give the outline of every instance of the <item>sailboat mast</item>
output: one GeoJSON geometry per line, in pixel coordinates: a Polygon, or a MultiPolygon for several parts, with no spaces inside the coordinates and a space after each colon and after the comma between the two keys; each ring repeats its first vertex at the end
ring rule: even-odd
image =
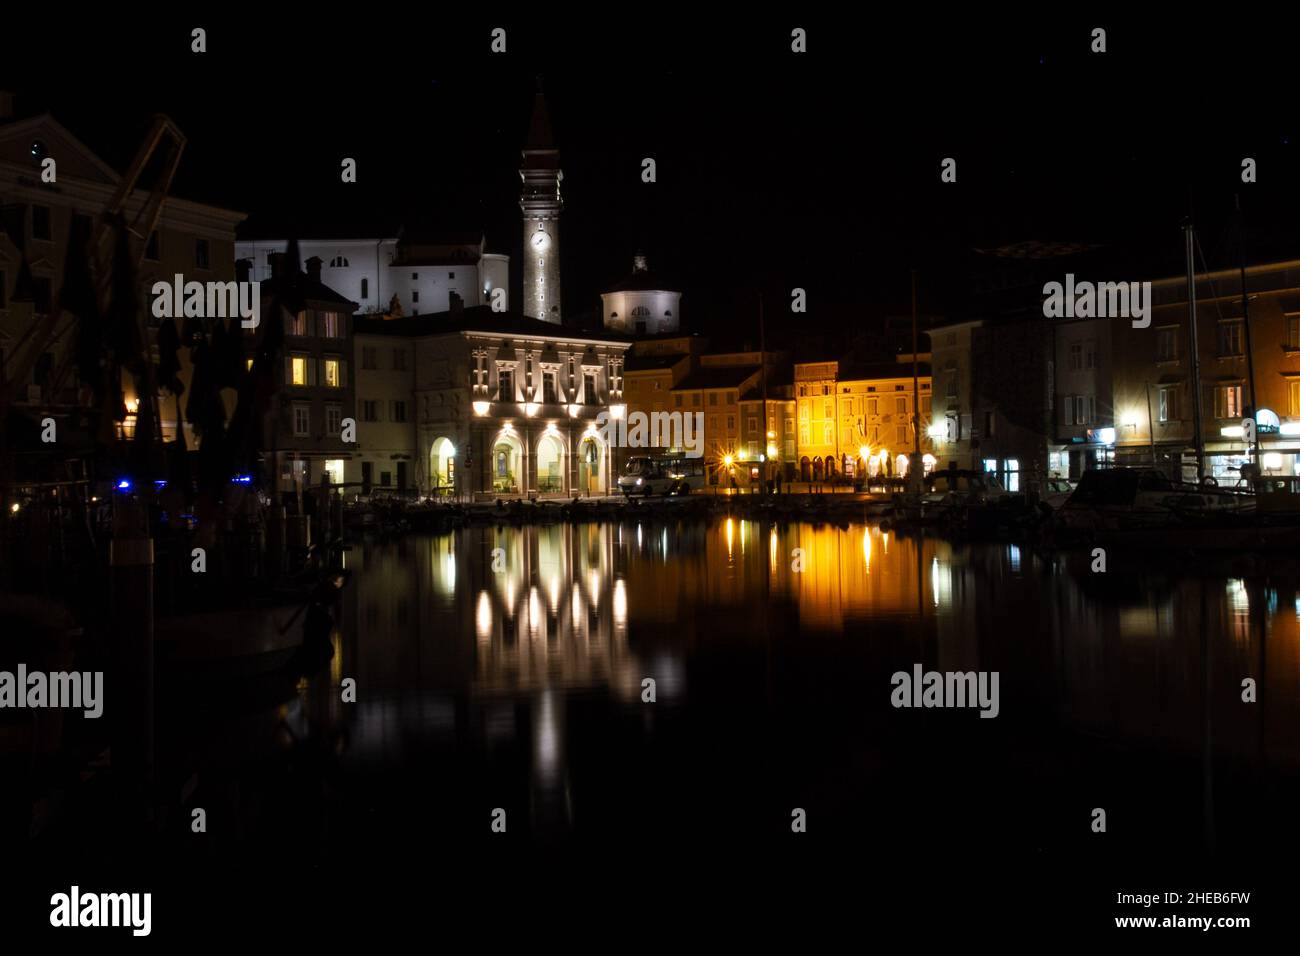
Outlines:
{"type": "Polygon", "coordinates": [[[1240,196],[1236,195],[1236,203],[1240,264],[1241,300],[1243,316],[1244,344],[1246,352],[1249,382],[1251,415],[1255,422],[1251,452],[1257,475],[1262,471],[1261,464],[1259,434],[1259,410],[1257,396],[1249,311],[1246,269],[1244,217],[1240,202],[1240,196]]]}
{"type": "Polygon", "coordinates": [[[1202,403],[1200,373],[1200,362],[1196,307],[1196,296],[1194,262],[1194,227],[1189,217],[1184,226],[1186,251],[1189,315],[1189,341],[1191,361],[1194,437],[1195,441],[1197,480],[1198,484],[1203,480],[1205,463],[1204,446],[1204,437],[1202,429],[1202,403]]]}

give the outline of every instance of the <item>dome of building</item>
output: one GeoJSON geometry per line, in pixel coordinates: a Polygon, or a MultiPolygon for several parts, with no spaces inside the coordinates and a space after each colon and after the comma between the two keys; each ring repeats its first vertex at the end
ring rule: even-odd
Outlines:
{"type": "Polygon", "coordinates": [[[638,253],[634,258],[632,273],[602,294],[602,321],[607,330],[627,335],[647,336],[677,333],[680,327],[680,292],[672,290],[668,282],[648,269],[646,255],[638,253]]]}

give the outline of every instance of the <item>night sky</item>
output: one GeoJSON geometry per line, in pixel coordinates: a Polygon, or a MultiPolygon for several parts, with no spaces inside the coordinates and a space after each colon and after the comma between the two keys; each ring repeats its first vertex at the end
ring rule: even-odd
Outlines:
{"type": "Polygon", "coordinates": [[[950,316],[981,309],[984,281],[1018,265],[979,251],[1027,241],[1084,243],[1098,248],[1089,261],[1118,281],[1182,271],[1181,220],[1194,211],[1210,266],[1236,266],[1229,230],[1234,193],[1242,191],[1253,257],[1299,255],[1300,115],[1288,101],[1296,82],[1282,38],[1270,49],[1265,24],[1135,21],[1130,14],[1068,19],[990,15],[960,19],[928,11],[907,22],[747,15],[744,26],[648,9],[606,31],[567,12],[540,25],[505,16],[459,21],[437,8],[422,17],[364,21],[359,10],[329,12],[323,6],[297,24],[203,17],[166,23],[85,22],[58,50],[37,42],[0,67],[0,85],[17,93],[20,116],[48,109],[117,168],[124,168],[155,111],[170,114],[190,139],[174,193],[247,211],[246,235],[374,235],[396,227],[486,231],[490,250],[512,255],[513,296],[518,296],[521,237],[517,169],[538,73],[542,74],[565,172],[562,248],[566,321],[597,312],[599,290],[625,276],[638,247],[684,291],[684,324],[730,345],[756,336],[757,293],[766,295],[769,338],[815,349],[909,309],[909,269],[920,269],[921,311],[950,316]],[[780,321],[793,286],[807,288],[811,313],[797,325],[780,321]],[[797,25],[809,30],[809,54],[789,53],[789,30],[797,25]],[[190,54],[189,28],[208,28],[208,54],[190,54]],[[958,183],[941,184],[938,164],[947,155],[958,159],[958,183]],[[508,54],[488,53],[492,26],[508,29],[508,54]],[[1258,159],[1259,183],[1242,186],[1241,157],[1258,159]],[[339,182],[343,156],[358,159],[358,184],[339,182]],[[658,162],[658,183],[642,184],[640,160],[650,155],[658,162]],[[1090,53],[1092,27],[1107,27],[1108,52],[1090,53]]]}

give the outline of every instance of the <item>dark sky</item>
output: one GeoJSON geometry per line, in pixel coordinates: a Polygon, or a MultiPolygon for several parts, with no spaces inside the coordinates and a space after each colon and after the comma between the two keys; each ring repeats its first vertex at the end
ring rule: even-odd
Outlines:
{"type": "Polygon", "coordinates": [[[765,293],[772,339],[805,342],[867,328],[909,308],[909,269],[919,269],[921,311],[949,315],[981,307],[970,291],[992,273],[1020,267],[975,251],[1031,240],[1096,244],[1093,262],[1120,280],[1181,271],[1181,220],[1194,211],[1211,266],[1236,264],[1227,231],[1235,193],[1242,192],[1254,255],[1299,254],[1300,122],[1284,35],[1266,23],[1134,20],[1131,14],[1056,19],[989,13],[963,18],[926,9],[908,20],[745,13],[743,25],[649,7],[603,8],[592,23],[579,25],[575,7],[540,26],[513,17],[458,19],[438,6],[368,21],[359,9],[319,6],[296,23],[198,16],[168,23],[72,20],[34,22],[1,38],[0,86],[17,92],[21,114],[48,109],[119,169],[126,164],[154,112],[168,113],[190,137],[175,193],[244,210],[258,232],[371,234],[385,221],[484,229],[492,250],[511,254],[516,295],[521,238],[517,168],[537,73],[542,73],[566,175],[562,241],[564,310],[570,318],[597,309],[599,289],[625,275],[638,246],[684,290],[684,322],[723,340],[754,335],[758,291],[765,293]],[[811,314],[788,321],[789,289],[807,288],[811,314]],[[798,24],[810,31],[807,55],[789,53],[789,30],[798,24]],[[345,155],[359,160],[359,183],[341,184],[338,164],[345,155]],[[208,54],[189,53],[189,28],[208,28],[208,54]],[[948,155],[958,160],[958,183],[941,184],[938,164],[948,155]],[[1258,159],[1259,183],[1240,184],[1241,157],[1258,159]],[[489,54],[489,31],[507,29],[508,54],[489,54]],[[650,155],[657,161],[658,183],[640,182],[640,161],[650,155]],[[1107,53],[1089,52],[1092,27],[1107,28],[1107,53]]]}

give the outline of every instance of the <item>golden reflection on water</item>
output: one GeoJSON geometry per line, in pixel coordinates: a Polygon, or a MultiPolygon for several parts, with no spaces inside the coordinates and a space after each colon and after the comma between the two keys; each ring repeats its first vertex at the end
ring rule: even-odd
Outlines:
{"type": "MultiPolygon", "coordinates": [[[[473,527],[449,534],[384,543],[361,542],[348,558],[354,573],[341,651],[331,664],[331,680],[358,675],[358,686],[486,695],[533,695],[547,688],[606,690],[623,703],[639,701],[642,678],[652,672],[676,675],[658,694],[665,704],[689,693],[689,662],[695,650],[719,639],[760,642],[774,634],[793,642],[846,638],[854,642],[880,642],[900,633],[919,636],[929,665],[945,669],[998,669],[1034,688],[1062,720],[1100,729],[1120,724],[1155,735],[1184,736],[1189,712],[1203,697],[1202,631],[1214,673],[1225,675],[1227,700],[1243,676],[1258,676],[1270,723],[1298,718],[1300,602],[1296,584],[1166,575],[1157,567],[1141,571],[1156,578],[1136,584],[1136,571],[1091,575],[1086,567],[1009,544],[959,547],[940,539],[891,536],[876,526],[769,525],[729,518],[710,524],[688,522],[530,527],[473,527]]],[[[539,744],[541,754],[553,754],[549,736],[539,744]]]]}

